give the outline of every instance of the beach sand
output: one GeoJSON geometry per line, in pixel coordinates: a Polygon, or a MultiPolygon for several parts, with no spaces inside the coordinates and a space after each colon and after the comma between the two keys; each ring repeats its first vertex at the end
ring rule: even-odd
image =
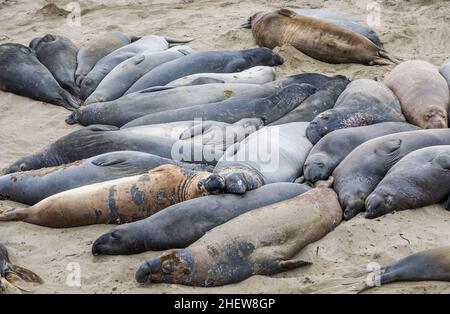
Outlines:
{"type": "MultiPolygon", "coordinates": [[[[164,284],[141,286],[134,281],[135,272],[144,259],[160,254],[154,251],[135,256],[95,257],[90,253],[92,241],[113,227],[103,225],[61,230],[44,228],[19,222],[0,222],[0,240],[8,247],[13,262],[31,269],[40,275],[46,283],[35,288],[37,293],[286,293],[343,292],[352,291],[351,287],[365,278],[355,279],[346,275],[364,270],[369,263],[386,264],[418,251],[450,244],[449,220],[450,214],[438,205],[385,216],[376,220],[366,220],[360,216],[341,225],[321,240],[308,246],[298,256],[314,263],[310,266],[271,277],[255,276],[237,284],[207,289],[164,284]],[[78,263],[81,268],[81,287],[67,286],[71,263],[78,263]]],[[[327,1],[262,1],[214,0],[112,1],[81,1],[81,26],[67,25],[64,8],[71,1],[0,0],[0,43],[17,42],[27,45],[32,38],[50,32],[67,36],[79,45],[96,35],[110,31],[120,31],[135,35],[156,34],[177,37],[191,37],[196,39],[190,44],[197,51],[242,49],[255,47],[251,32],[237,27],[249,16],[258,11],[290,6],[310,8],[324,8],[343,13],[360,21],[366,21],[368,0],[327,1]]],[[[404,1],[384,0],[379,2],[381,9],[381,22],[375,28],[390,53],[405,59],[419,58],[440,65],[450,54],[450,6],[448,1],[404,1]]],[[[37,151],[58,138],[81,127],[65,125],[64,120],[69,113],[65,109],[0,91],[0,170],[21,157],[37,151]]],[[[365,78],[381,80],[394,66],[374,67],[358,65],[331,65],[310,58],[290,47],[276,48],[286,60],[285,64],[277,69],[277,76],[307,72],[318,72],[331,75],[343,74],[352,79],[365,78]]],[[[450,293],[449,283],[424,282],[420,283],[397,283],[370,290],[369,293],[450,293]]],[[[0,206],[14,203],[3,201],[0,206]]]]}

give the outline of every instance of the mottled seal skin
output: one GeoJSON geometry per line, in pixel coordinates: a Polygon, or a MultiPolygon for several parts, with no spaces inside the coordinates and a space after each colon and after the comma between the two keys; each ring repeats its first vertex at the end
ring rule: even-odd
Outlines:
{"type": "Polygon", "coordinates": [[[409,122],[424,128],[434,129],[435,128],[448,128],[448,114],[450,103],[450,96],[449,87],[445,79],[439,73],[437,68],[433,65],[427,62],[419,60],[411,60],[402,63],[395,68],[386,78],[384,82],[394,93],[400,101],[404,115],[409,122]]]}
{"type": "Polygon", "coordinates": [[[288,8],[298,14],[327,20],[334,23],[344,27],[360,34],[367,38],[379,47],[383,46],[378,36],[375,31],[368,26],[364,24],[359,23],[349,18],[330,11],[318,9],[308,9],[292,8],[288,8]]]}
{"type": "Polygon", "coordinates": [[[294,122],[310,122],[319,114],[329,109],[333,108],[339,96],[350,82],[345,76],[336,76],[336,78],[326,84],[319,90],[304,101],[296,108],[278,120],[272,123],[271,125],[277,125],[294,122]]]}
{"type": "Polygon", "coordinates": [[[75,72],[77,68],[77,58],[78,48],[69,38],[62,36],[50,34],[44,35],[46,36],[36,38],[31,41],[29,46],[34,50],[37,57],[41,63],[47,67],[61,87],[65,89],[73,95],[78,97],[80,91],[75,82],[75,72]]]}
{"type": "Polygon", "coordinates": [[[119,32],[112,32],[110,33],[104,34],[94,37],[79,49],[77,56],[77,63],[78,65],[75,74],[75,81],[78,86],[80,86],[85,77],[92,69],[99,60],[114,51],[138,39],[137,37],[132,37],[119,32]]]}
{"type": "Polygon", "coordinates": [[[335,23],[322,19],[298,14],[288,9],[281,9],[274,12],[261,12],[253,15],[245,26],[252,28],[253,35],[258,45],[264,47],[273,48],[289,44],[309,56],[318,60],[334,64],[341,63],[359,63],[367,65],[382,65],[398,63],[398,60],[393,57],[385,50],[378,46],[362,35],[335,23]]]}
{"type": "Polygon", "coordinates": [[[442,65],[439,70],[440,74],[445,78],[450,88],[450,59],[447,59],[442,65]]]}
{"type": "Polygon", "coordinates": [[[102,154],[117,151],[132,150],[157,155],[164,158],[196,163],[210,163],[214,165],[223,153],[208,146],[200,146],[195,144],[181,147],[176,146],[179,141],[161,138],[149,138],[111,126],[103,125],[93,125],[71,133],[55,141],[39,152],[20,159],[12,165],[6,170],[5,174],[15,173],[14,172],[31,170],[57,166],[70,163],[102,154]],[[180,148],[181,151],[174,151],[175,148],[180,148]],[[217,159],[207,159],[211,156],[217,159]]]}
{"type": "Polygon", "coordinates": [[[263,120],[266,125],[280,118],[295,108],[308,97],[317,90],[311,85],[307,84],[294,84],[281,89],[277,92],[268,97],[255,99],[249,98],[238,97],[215,103],[199,105],[186,108],[165,111],[144,116],[128,123],[124,126],[125,128],[133,126],[165,123],[179,121],[187,121],[201,118],[207,120],[211,120],[229,123],[234,123],[242,119],[249,118],[258,118],[263,120]]]}
{"type": "Polygon", "coordinates": [[[266,47],[239,51],[214,51],[194,53],[184,58],[166,63],[152,70],[138,80],[126,93],[127,94],[155,86],[163,86],[177,79],[190,75],[198,73],[232,73],[239,72],[257,66],[277,66],[283,64],[283,58],[266,47]]]}
{"type": "Polygon", "coordinates": [[[384,122],[405,122],[405,118],[402,114],[401,107],[399,101],[389,88],[379,82],[366,79],[361,79],[351,82],[337,100],[334,108],[321,113],[311,121],[309,128],[307,130],[307,137],[314,145],[325,135],[338,129],[363,126],[384,122]]]}
{"type": "Polygon", "coordinates": [[[212,171],[211,166],[184,163],[178,162],[165,158],[150,154],[132,151],[122,151],[104,154],[70,164],[38,170],[34,170],[6,175],[0,177],[0,199],[6,199],[29,205],[33,205],[50,196],[68,190],[83,186],[134,175],[142,174],[161,165],[168,164],[176,165],[189,169],[203,171],[212,171]]]}
{"type": "Polygon", "coordinates": [[[312,146],[304,134],[309,123],[301,122],[297,122],[275,126],[265,127],[247,137],[244,141],[228,148],[221,160],[217,164],[214,170],[214,175],[206,179],[205,184],[205,189],[212,193],[223,192],[238,194],[243,194],[248,191],[258,188],[265,184],[281,182],[293,182],[301,175],[303,164],[312,146]]]}
{"type": "Polygon", "coordinates": [[[87,75],[83,80],[80,87],[80,95],[83,100],[87,99],[95,90],[100,83],[117,65],[130,58],[143,53],[153,51],[153,52],[166,50],[169,46],[169,44],[164,37],[159,36],[149,35],[150,36],[145,36],[138,40],[132,43],[118,49],[112,52],[98,61],[91,71],[87,75]]]}
{"type": "Polygon", "coordinates": [[[37,275],[31,271],[22,267],[14,265],[10,262],[9,255],[7,250],[5,246],[0,242],[0,294],[21,293],[21,289],[28,283],[43,283],[42,279],[37,275]]]}
{"type": "Polygon", "coordinates": [[[61,106],[69,110],[73,110],[78,108],[81,101],[59,86],[58,82],[54,78],[52,74],[37,58],[32,49],[20,44],[9,43],[0,45],[0,90],[31,98],[37,100],[61,106]]]}
{"type": "Polygon", "coordinates": [[[345,219],[350,219],[365,209],[365,202],[370,193],[374,190],[387,173],[398,161],[411,152],[422,148],[441,145],[450,145],[450,129],[435,129],[433,130],[419,130],[392,134],[373,139],[362,144],[350,153],[333,172],[333,176],[335,179],[334,188],[338,194],[344,213],[345,219]]]}
{"type": "Polygon", "coordinates": [[[114,125],[120,127],[134,120],[149,114],[171,110],[218,102],[225,100],[235,95],[252,90],[259,89],[258,85],[250,84],[207,84],[209,85],[190,86],[174,88],[170,87],[153,88],[127,95],[113,101],[97,103],[82,107],[67,118],[66,123],[70,124],[79,123],[83,125],[102,124],[114,125]]]}
{"type": "Polygon", "coordinates": [[[203,82],[207,82],[208,79],[213,80],[217,80],[218,82],[229,83],[236,83],[259,84],[264,84],[275,80],[275,70],[273,67],[265,66],[257,66],[252,68],[245,70],[241,72],[233,73],[201,73],[189,75],[173,81],[167,84],[169,86],[181,86],[202,84],[203,82]]]}
{"type": "Polygon", "coordinates": [[[421,128],[404,122],[385,122],[367,126],[352,128],[340,129],[326,135],[312,148],[304,165],[304,177],[306,181],[314,183],[320,180],[326,180],[345,157],[361,144],[375,138],[386,135],[396,133],[417,130],[421,128]]]}
{"type": "Polygon", "coordinates": [[[127,223],[146,218],[167,207],[180,202],[207,194],[200,183],[205,177],[209,176],[210,172],[197,172],[172,165],[163,165],[142,175],[127,177],[72,189],[49,197],[31,207],[23,208],[10,208],[0,209],[0,221],[22,221],[32,224],[54,228],[66,228],[97,224],[116,224],[127,223]]]}
{"type": "MultiPolygon", "coordinates": [[[[445,182],[449,182],[450,176],[450,146],[433,146],[414,151],[407,155],[391,168],[384,178],[366,200],[366,218],[373,219],[392,212],[410,209],[420,208],[441,202],[449,197],[450,193],[450,186],[445,182]]],[[[446,207],[450,210],[450,203],[447,202],[446,207]]]]}
{"type": "Polygon", "coordinates": [[[230,194],[206,196],[176,204],[144,220],[119,226],[98,238],[93,245],[92,249],[93,255],[122,255],[137,254],[148,251],[158,251],[177,248],[184,248],[195,242],[210,230],[236,217],[254,209],[286,200],[302,194],[311,189],[307,186],[291,183],[276,183],[267,185],[243,195],[236,195],[230,194]]]}
{"type": "Polygon", "coordinates": [[[192,49],[186,46],[176,46],[165,51],[155,52],[146,52],[137,55],[124,61],[111,70],[101,82],[93,93],[85,100],[85,106],[93,103],[111,101],[119,98],[141,77],[151,70],[160,65],[173,60],[180,58],[193,52],[192,49]]]}
{"type": "Polygon", "coordinates": [[[167,251],[157,258],[152,258],[146,261],[139,269],[136,274],[136,280],[140,283],[170,283],[205,287],[225,285],[241,281],[253,275],[271,275],[310,264],[301,260],[294,258],[305,246],[320,239],[330,232],[341,222],[342,214],[336,195],[332,189],[322,187],[314,189],[294,198],[247,212],[213,229],[196,242],[185,249],[167,251]]]}

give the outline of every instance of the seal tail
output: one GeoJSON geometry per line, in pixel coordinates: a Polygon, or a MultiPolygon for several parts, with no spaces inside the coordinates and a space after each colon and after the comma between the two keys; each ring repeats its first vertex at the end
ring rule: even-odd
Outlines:
{"type": "Polygon", "coordinates": [[[164,37],[165,39],[170,45],[183,44],[189,43],[193,41],[194,39],[195,38],[180,39],[169,37],[164,37]]]}
{"type": "Polygon", "coordinates": [[[9,206],[5,208],[0,208],[0,221],[20,221],[25,219],[28,217],[27,212],[28,212],[28,208],[19,208],[9,207],[9,206]]]}
{"type": "Polygon", "coordinates": [[[70,125],[72,125],[78,123],[78,114],[79,110],[75,110],[77,111],[73,111],[66,119],[65,122],[70,125]]]}
{"type": "Polygon", "coordinates": [[[77,110],[80,106],[82,102],[80,99],[75,96],[74,96],[65,90],[62,90],[65,92],[62,94],[63,100],[62,106],[68,110],[73,111],[77,110]]]}

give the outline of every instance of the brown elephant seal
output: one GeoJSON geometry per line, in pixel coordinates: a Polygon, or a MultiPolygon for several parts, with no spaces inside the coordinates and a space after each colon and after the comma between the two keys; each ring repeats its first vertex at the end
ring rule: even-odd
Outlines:
{"type": "Polygon", "coordinates": [[[97,224],[118,224],[131,222],[146,218],[162,209],[183,201],[207,194],[200,183],[204,179],[211,174],[207,172],[196,172],[172,165],[163,165],[143,175],[133,176],[86,186],[66,191],[47,198],[33,206],[26,208],[7,208],[0,211],[0,221],[22,221],[33,224],[55,228],[66,228],[97,224]]]}
{"type": "Polygon", "coordinates": [[[76,110],[79,106],[81,101],[62,88],[60,86],[51,73],[37,58],[33,50],[30,48],[20,44],[9,43],[0,45],[0,90],[31,98],[37,100],[61,106],[69,110],[76,110]]]}
{"type": "Polygon", "coordinates": [[[313,58],[326,62],[335,64],[340,63],[359,63],[369,65],[384,65],[394,63],[398,63],[398,60],[390,55],[387,51],[381,48],[362,35],[332,22],[313,17],[298,14],[291,10],[287,9],[281,9],[274,12],[263,12],[257,13],[250,18],[248,23],[242,26],[252,28],[253,34],[259,46],[267,47],[272,49],[278,46],[282,46],[286,44],[290,44],[300,51],[313,58]]]}
{"type": "Polygon", "coordinates": [[[147,260],[139,269],[136,274],[136,280],[140,283],[170,283],[197,286],[217,286],[229,284],[241,281],[253,275],[271,275],[310,264],[295,257],[305,246],[320,239],[330,232],[342,221],[342,211],[334,191],[327,187],[319,187],[294,198],[250,211],[239,216],[212,230],[186,249],[166,251],[160,257],[147,260]]]}
{"type": "Polygon", "coordinates": [[[5,246],[0,242],[0,294],[19,293],[23,290],[28,290],[24,287],[29,283],[43,283],[42,279],[37,275],[31,271],[19,266],[13,265],[10,261],[8,252],[5,246]]]}
{"type": "Polygon", "coordinates": [[[419,60],[411,60],[402,63],[396,67],[386,78],[385,83],[397,96],[401,104],[403,113],[408,121],[423,128],[448,128],[448,114],[450,103],[450,96],[449,87],[446,81],[440,74],[437,68],[431,64],[427,62],[419,60]]]}

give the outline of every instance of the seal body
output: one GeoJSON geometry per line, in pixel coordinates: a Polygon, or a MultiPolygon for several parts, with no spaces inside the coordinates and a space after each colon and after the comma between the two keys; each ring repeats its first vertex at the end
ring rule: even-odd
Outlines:
{"type": "Polygon", "coordinates": [[[0,45],[0,89],[9,92],[19,95],[61,106],[69,110],[73,110],[79,108],[80,100],[73,96],[68,92],[59,86],[58,82],[54,78],[51,72],[39,61],[31,48],[18,44],[9,43],[0,45]]]}
{"type": "Polygon", "coordinates": [[[396,96],[384,84],[371,80],[365,79],[362,79],[351,82],[337,100],[334,108],[321,113],[312,121],[307,131],[307,137],[314,145],[324,136],[329,133],[338,129],[363,126],[384,122],[405,122],[400,104],[396,96]]]}
{"type": "Polygon", "coordinates": [[[411,60],[402,63],[395,68],[385,79],[385,83],[396,95],[400,101],[404,115],[409,122],[424,128],[448,128],[448,114],[450,103],[450,96],[449,87],[445,79],[439,73],[437,68],[431,64],[427,62],[419,60],[411,60]]]}
{"type": "Polygon", "coordinates": [[[30,48],[34,49],[36,55],[40,62],[47,67],[61,87],[65,89],[73,95],[79,96],[79,88],[75,82],[75,73],[77,66],[77,57],[78,49],[74,43],[68,38],[63,36],[59,36],[51,34],[47,34],[47,35],[33,39],[30,44],[30,48]]]}
{"type": "MultiPolygon", "coordinates": [[[[450,194],[450,188],[447,183],[450,179],[450,146],[433,146],[413,151],[400,160],[397,164],[393,166],[371,194],[368,197],[366,201],[366,218],[375,218],[394,211],[419,208],[435,204],[447,199],[450,194]]],[[[450,209],[449,202],[446,206],[450,209]]]]}
{"type": "Polygon", "coordinates": [[[275,66],[283,64],[283,59],[277,54],[266,48],[257,48],[240,51],[214,51],[193,53],[185,58],[169,62],[158,67],[149,72],[138,80],[126,93],[127,94],[155,86],[163,86],[177,79],[190,75],[198,73],[232,73],[239,72],[257,66],[275,66]]]}
{"type": "Polygon", "coordinates": [[[253,275],[271,275],[309,264],[303,261],[293,258],[307,245],[318,240],[334,229],[340,222],[342,218],[342,211],[337,200],[336,194],[329,188],[314,189],[294,198],[250,211],[235,218],[222,225],[215,228],[196,242],[185,249],[167,251],[159,257],[147,260],[139,269],[136,274],[136,280],[140,283],[171,283],[196,286],[218,286],[241,281],[253,275]]]}
{"type": "Polygon", "coordinates": [[[142,175],[127,177],[72,189],[52,196],[28,208],[7,208],[0,212],[0,221],[22,221],[33,224],[55,228],[66,228],[97,224],[117,224],[135,221],[149,217],[160,210],[176,203],[207,194],[198,182],[211,174],[207,172],[196,172],[171,165],[163,165],[142,175]]]}
{"type": "Polygon", "coordinates": [[[447,59],[442,65],[439,70],[440,74],[445,78],[449,86],[450,86],[450,59],[447,59]]]}
{"type": "Polygon", "coordinates": [[[334,187],[339,196],[339,199],[344,210],[344,217],[349,220],[365,209],[365,202],[370,193],[374,190],[387,173],[398,161],[411,152],[422,148],[441,145],[450,145],[450,130],[446,129],[438,129],[434,130],[421,130],[405,132],[387,135],[373,139],[362,144],[350,153],[333,172],[333,177],[335,178],[334,187]]]}
{"type": "Polygon", "coordinates": [[[385,122],[367,126],[337,130],[326,135],[312,148],[304,165],[304,178],[308,181],[312,183],[322,180],[326,180],[345,157],[361,144],[374,138],[390,134],[421,129],[420,128],[410,124],[402,122],[385,122]]]}
{"type": "Polygon", "coordinates": [[[309,56],[318,60],[330,63],[359,63],[369,65],[377,64],[382,65],[398,61],[381,48],[362,35],[335,23],[322,19],[298,14],[291,10],[287,9],[281,9],[274,12],[264,12],[258,13],[250,18],[251,26],[256,43],[260,46],[267,47],[272,49],[278,46],[289,44],[309,56]]]}
{"type": "Polygon", "coordinates": [[[302,194],[309,190],[309,186],[291,183],[276,183],[267,185],[243,195],[226,194],[220,195],[210,195],[186,201],[172,206],[144,220],[119,226],[98,238],[93,245],[92,249],[93,255],[119,255],[136,254],[148,251],[157,251],[178,248],[185,248],[199,239],[207,232],[220,225],[236,217],[254,209],[286,200],[302,194]]]}
{"type": "Polygon", "coordinates": [[[145,173],[152,169],[165,164],[177,165],[189,169],[202,171],[211,170],[208,166],[178,162],[165,158],[150,154],[132,151],[122,151],[118,152],[107,153],[84,160],[65,165],[38,170],[34,170],[11,174],[0,177],[0,199],[5,199],[23,203],[29,205],[33,205],[50,196],[58,193],[79,187],[92,184],[145,173]]]}

